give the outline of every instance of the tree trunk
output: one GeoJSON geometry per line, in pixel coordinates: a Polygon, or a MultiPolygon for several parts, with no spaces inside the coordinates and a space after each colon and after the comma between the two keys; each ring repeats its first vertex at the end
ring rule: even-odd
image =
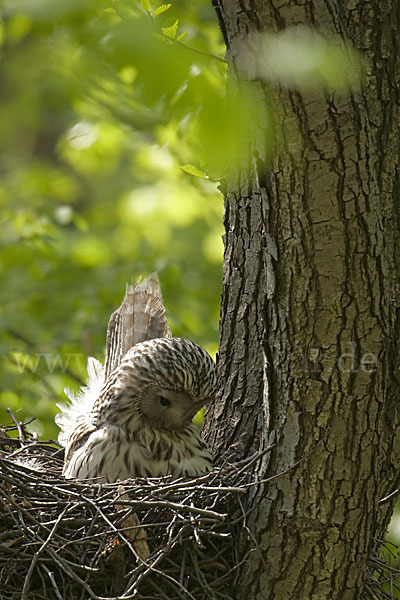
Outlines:
{"type": "MultiPolygon", "coordinates": [[[[237,598],[264,600],[301,599],[358,600],[363,593],[368,558],[387,529],[395,498],[380,502],[400,484],[399,387],[400,267],[396,258],[400,256],[399,159],[399,45],[400,3],[396,0],[349,1],[307,0],[303,3],[266,1],[214,0],[227,47],[231,81],[240,62],[242,42],[251,31],[276,31],[299,24],[315,27],[326,35],[339,35],[361,49],[366,61],[362,91],[345,94],[278,90],[275,95],[277,143],[273,160],[269,162],[258,141],[269,131],[255,131],[249,164],[253,166],[228,177],[225,192],[225,252],[221,320],[219,371],[224,385],[221,397],[207,415],[205,433],[217,457],[229,456],[238,460],[274,445],[253,467],[249,477],[261,480],[282,473],[271,481],[254,487],[249,502],[248,532],[244,532],[240,551],[246,559],[238,577],[237,598]]],[[[266,85],[256,81],[251,83],[269,104],[272,100],[266,85]]]]}

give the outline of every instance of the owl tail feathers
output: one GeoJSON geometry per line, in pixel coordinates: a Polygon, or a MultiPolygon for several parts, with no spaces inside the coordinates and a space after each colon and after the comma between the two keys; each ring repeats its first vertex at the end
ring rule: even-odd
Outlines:
{"type": "Polygon", "coordinates": [[[87,365],[88,377],[88,383],[76,394],[66,388],[64,391],[70,401],[69,403],[59,403],[57,405],[61,412],[55,418],[56,423],[61,429],[57,440],[64,446],[66,446],[71,434],[76,427],[78,422],[87,417],[91,411],[94,403],[99,395],[104,383],[104,369],[101,363],[93,357],[89,357],[87,365]]]}
{"type": "Polygon", "coordinates": [[[141,283],[139,279],[134,286],[127,286],[127,291],[126,296],[131,295],[131,299],[133,311],[132,342],[130,347],[138,343],[151,339],[165,337],[171,337],[171,332],[168,326],[166,318],[166,313],[163,301],[159,279],[157,273],[153,273],[146,278],[141,283]]]}
{"type": "Polygon", "coordinates": [[[159,279],[157,273],[153,273],[142,281],[140,277],[134,285],[128,285],[125,296],[119,308],[112,314],[108,324],[105,367],[106,378],[119,365],[123,356],[135,345],[146,340],[163,337],[171,337],[171,332],[167,324],[165,308],[163,302],[159,279]]]}

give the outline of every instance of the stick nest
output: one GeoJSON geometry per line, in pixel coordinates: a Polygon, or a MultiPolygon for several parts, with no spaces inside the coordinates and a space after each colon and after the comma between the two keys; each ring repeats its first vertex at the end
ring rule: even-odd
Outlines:
{"type": "Polygon", "coordinates": [[[0,589],[4,600],[34,600],[54,598],[66,600],[87,599],[105,600],[118,598],[207,600],[232,597],[240,562],[237,545],[240,529],[243,533],[244,519],[243,503],[248,492],[248,469],[242,465],[219,468],[199,478],[174,480],[170,478],[138,479],[112,484],[66,480],[61,476],[63,451],[56,442],[38,442],[27,431],[24,424],[0,427],[0,589]],[[12,430],[18,430],[18,439],[8,436],[12,430]]]}
{"type": "MultiPolygon", "coordinates": [[[[223,466],[198,478],[173,480],[169,478],[138,479],[112,484],[67,480],[62,477],[63,451],[55,441],[38,441],[13,417],[15,425],[0,426],[0,595],[2,600],[107,600],[139,598],[143,600],[206,600],[233,599],[238,588],[239,568],[250,551],[261,551],[246,525],[247,500],[254,483],[250,481],[252,464],[261,457],[262,453],[241,464],[223,466]],[[8,435],[17,430],[18,438],[8,435]]],[[[368,562],[363,598],[370,600],[389,600],[397,598],[399,569],[372,555],[368,562]]],[[[397,550],[386,547],[397,564],[397,550]]]]}

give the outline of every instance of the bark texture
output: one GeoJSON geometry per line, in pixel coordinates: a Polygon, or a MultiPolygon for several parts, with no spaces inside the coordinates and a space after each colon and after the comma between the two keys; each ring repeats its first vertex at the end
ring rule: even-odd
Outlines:
{"type": "MultiPolygon", "coordinates": [[[[283,472],[281,476],[255,487],[249,500],[249,536],[244,532],[240,551],[247,558],[238,578],[237,598],[264,600],[302,599],[358,600],[363,593],[368,557],[374,550],[374,539],[384,535],[395,501],[379,502],[400,484],[399,391],[400,262],[399,151],[400,60],[399,51],[400,3],[396,0],[306,0],[301,3],[258,0],[214,0],[227,47],[231,81],[240,65],[243,40],[253,31],[277,31],[301,23],[341,37],[362,50],[366,63],[362,91],[346,94],[276,90],[276,155],[269,163],[262,140],[271,132],[259,122],[249,157],[250,168],[229,177],[225,193],[225,255],[221,318],[219,371],[225,386],[220,399],[207,415],[205,433],[217,456],[242,459],[275,443],[273,449],[257,462],[249,476],[264,479],[283,472]]],[[[271,93],[263,82],[250,83],[265,102],[271,104],[271,93]]]]}

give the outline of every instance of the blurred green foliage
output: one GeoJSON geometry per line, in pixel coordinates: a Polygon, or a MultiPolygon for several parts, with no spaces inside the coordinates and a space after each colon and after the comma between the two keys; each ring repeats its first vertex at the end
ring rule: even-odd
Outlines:
{"type": "Polygon", "coordinates": [[[10,420],[5,410],[9,406],[20,418],[37,417],[31,428],[46,437],[56,437],[56,402],[65,399],[63,387],[77,388],[85,379],[87,355],[103,358],[106,327],[110,314],[122,300],[126,282],[156,270],[160,276],[169,322],[174,334],[196,340],[214,355],[217,349],[222,250],[222,199],[215,182],[189,174],[180,167],[186,164],[204,165],[199,148],[199,118],[206,103],[221,101],[224,93],[226,64],[209,54],[223,58],[224,47],[213,10],[209,1],[175,2],[170,6],[135,0],[11,0],[0,7],[0,203],[1,207],[0,304],[1,355],[0,420],[4,423],[10,420]]]}
{"type": "MultiPolygon", "coordinates": [[[[222,199],[215,182],[249,165],[247,148],[262,141],[262,154],[267,157],[273,149],[274,119],[256,81],[232,87],[225,98],[226,66],[223,41],[209,0],[163,4],[148,0],[4,0],[0,6],[0,203],[1,207],[0,308],[1,352],[0,421],[9,421],[5,410],[9,405],[21,418],[38,417],[33,427],[43,436],[54,437],[57,433],[53,420],[65,386],[77,387],[85,380],[87,355],[103,358],[106,327],[110,313],[119,305],[127,282],[157,269],[160,276],[170,325],[175,335],[190,337],[215,354],[217,347],[222,251],[222,199]]],[[[291,86],[343,89],[354,80],[352,52],[302,28],[277,35],[257,34],[239,52],[238,69],[254,77],[291,86]],[[349,57],[349,67],[341,77],[344,54],[349,57]]]]}

